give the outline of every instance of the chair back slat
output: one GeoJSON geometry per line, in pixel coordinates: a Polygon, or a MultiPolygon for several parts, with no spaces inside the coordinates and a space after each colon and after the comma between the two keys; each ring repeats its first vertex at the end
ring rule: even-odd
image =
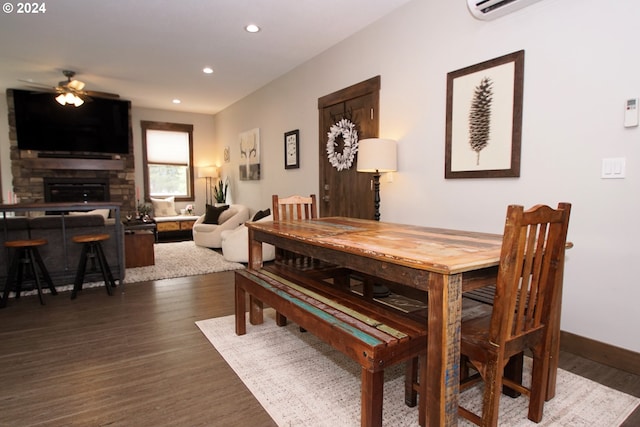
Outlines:
{"type": "Polygon", "coordinates": [[[554,291],[558,281],[559,267],[564,255],[571,204],[561,203],[556,210],[546,206],[538,205],[526,211],[520,206],[513,205],[508,208],[495,295],[490,334],[491,341],[499,345],[542,328],[548,321],[553,303],[554,291]]]}

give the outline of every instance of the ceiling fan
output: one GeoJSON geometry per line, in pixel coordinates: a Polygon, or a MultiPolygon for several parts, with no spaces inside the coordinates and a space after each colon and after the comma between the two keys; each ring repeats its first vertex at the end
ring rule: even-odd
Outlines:
{"type": "Polygon", "coordinates": [[[91,97],[118,99],[119,95],[111,93],[95,91],[90,91],[84,90],[85,83],[79,80],[75,79],[76,72],[71,70],[62,70],[63,75],[68,79],[61,81],[54,88],[49,85],[34,82],[26,80],[20,80],[20,81],[39,88],[45,88],[51,90],[57,94],[55,98],[60,104],[65,105],[70,104],[78,107],[87,101],[91,101],[91,97]]]}

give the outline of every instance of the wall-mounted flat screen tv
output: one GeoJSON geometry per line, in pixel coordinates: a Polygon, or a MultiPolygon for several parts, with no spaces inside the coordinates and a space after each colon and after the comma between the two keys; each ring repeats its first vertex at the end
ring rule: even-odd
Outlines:
{"type": "Polygon", "coordinates": [[[15,89],[12,88],[15,111],[15,117],[18,148],[24,150],[52,151],[59,152],[105,153],[128,154],[130,135],[130,101],[92,97],[79,107],[67,105],[63,106],[55,100],[55,94],[15,89]]]}

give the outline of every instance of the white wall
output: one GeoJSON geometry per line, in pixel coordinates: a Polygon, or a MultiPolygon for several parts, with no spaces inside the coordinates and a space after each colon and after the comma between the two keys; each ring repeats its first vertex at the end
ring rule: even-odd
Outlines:
{"type": "Polygon", "coordinates": [[[379,74],[382,78],[380,136],[399,140],[399,169],[392,182],[382,181],[382,219],[387,221],[501,233],[507,204],[554,204],[563,200],[574,204],[568,239],[576,244],[567,254],[562,330],[639,352],[640,343],[632,329],[638,324],[637,307],[640,294],[634,263],[640,261],[640,228],[634,220],[640,209],[639,184],[640,128],[623,128],[624,99],[640,95],[639,56],[635,54],[640,3],[631,0],[610,2],[603,9],[600,2],[588,0],[547,0],[493,21],[481,22],[471,17],[463,0],[440,2],[416,0],[215,116],[216,152],[229,145],[232,162],[224,167],[234,180],[232,186],[235,201],[247,204],[254,210],[269,207],[271,194],[321,193],[318,187],[318,123],[317,98],[379,74]],[[446,73],[521,49],[525,49],[524,106],[521,178],[444,180],[446,73]],[[237,182],[238,133],[258,126],[262,137],[262,180],[254,182],[237,182]],[[301,146],[301,169],[285,170],[283,163],[283,133],[300,128],[301,146]],[[627,178],[620,180],[600,179],[602,157],[627,157],[627,178]]]}

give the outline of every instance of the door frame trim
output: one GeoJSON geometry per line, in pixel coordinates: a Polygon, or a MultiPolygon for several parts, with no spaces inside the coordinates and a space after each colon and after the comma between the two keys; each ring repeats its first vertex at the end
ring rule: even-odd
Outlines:
{"type": "Polygon", "coordinates": [[[379,75],[367,80],[318,98],[318,109],[321,110],[329,106],[333,105],[361,96],[379,91],[381,87],[381,76],[379,75]]]}

